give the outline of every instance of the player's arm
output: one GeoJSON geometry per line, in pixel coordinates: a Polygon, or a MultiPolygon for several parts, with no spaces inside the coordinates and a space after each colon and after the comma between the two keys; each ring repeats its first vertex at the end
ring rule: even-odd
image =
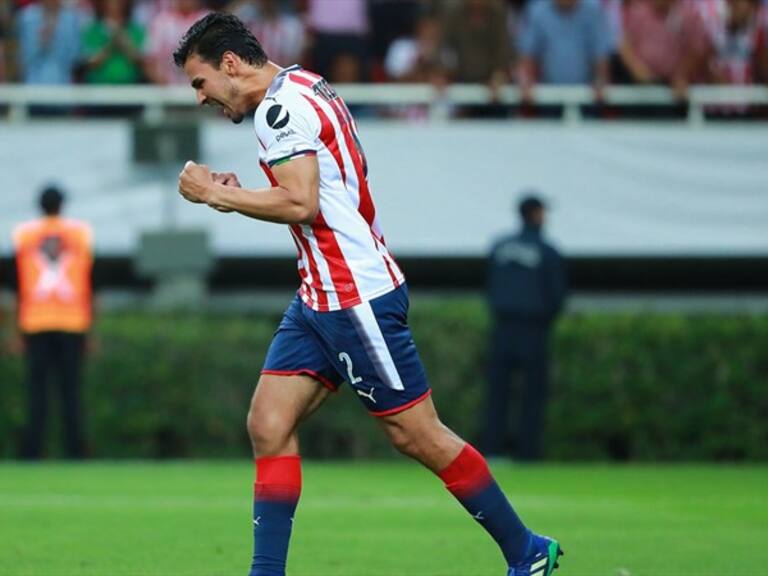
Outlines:
{"type": "Polygon", "coordinates": [[[219,211],[236,211],[242,214],[256,219],[279,223],[294,224],[308,224],[315,220],[319,207],[319,169],[316,157],[312,155],[297,158],[273,167],[272,173],[279,184],[270,188],[256,189],[241,188],[236,180],[226,183],[219,177],[215,178],[207,167],[190,162],[186,164],[179,178],[179,191],[190,202],[205,203],[219,211]]]}

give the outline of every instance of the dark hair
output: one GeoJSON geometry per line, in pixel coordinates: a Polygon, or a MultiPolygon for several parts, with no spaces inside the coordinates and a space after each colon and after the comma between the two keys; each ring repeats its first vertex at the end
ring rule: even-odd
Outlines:
{"type": "Polygon", "coordinates": [[[526,223],[530,223],[535,212],[545,209],[545,205],[537,196],[529,195],[522,199],[518,205],[518,210],[522,220],[526,223]]]}
{"type": "Polygon", "coordinates": [[[40,206],[44,214],[48,216],[54,216],[60,214],[65,197],[59,188],[55,186],[48,186],[42,190],[39,201],[40,206]]]}
{"type": "Polygon", "coordinates": [[[179,67],[183,67],[189,57],[196,54],[204,61],[209,63],[218,68],[225,52],[230,51],[236,54],[247,63],[258,66],[264,65],[268,58],[260,43],[240,19],[233,15],[213,12],[200,19],[192,25],[183,38],[173,55],[174,62],[179,67]]]}

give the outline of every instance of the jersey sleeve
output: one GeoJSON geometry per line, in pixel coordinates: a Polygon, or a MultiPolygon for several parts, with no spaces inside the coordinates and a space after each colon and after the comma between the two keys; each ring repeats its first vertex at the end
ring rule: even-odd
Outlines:
{"type": "Polygon", "coordinates": [[[264,159],[270,168],[298,157],[316,155],[319,149],[320,120],[307,102],[300,102],[298,98],[269,98],[264,101],[256,114],[255,123],[257,135],[266,150],[264,159]]]}

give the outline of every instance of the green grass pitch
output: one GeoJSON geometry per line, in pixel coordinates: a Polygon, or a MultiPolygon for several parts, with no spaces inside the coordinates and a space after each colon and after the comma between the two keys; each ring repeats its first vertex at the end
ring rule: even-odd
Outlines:
{"type": "MultiPolygon", "coordinates": [[[[252,467],[247,463],[181,462],[177,463],[0,464],[0,574],[4,576],[143,575],[246,575],[251,551],[252,467]]],[[[520,466],[493,464],[495,474],[525,521],[536,530],[559,538],[566,552],[558,575],[648,576],[699,575],[734,576],[768,574],[768,467],[725,466],[520,466]]],[[[305,463],[304,488],[296,519],[288,570],[290,576],[408,576],[503,576],[506,568],[494,544],[428,472],[406,461],[395,463],[305,463]]]]}

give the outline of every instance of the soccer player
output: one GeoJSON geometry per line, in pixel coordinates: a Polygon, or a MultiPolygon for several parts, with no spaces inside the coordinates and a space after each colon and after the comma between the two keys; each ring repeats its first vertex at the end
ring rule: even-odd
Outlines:
{"type": "Polygon", "coordinates": [[[235,16],[213,13],[193,24],[174,55],[175,63],[187,73],[200,105],[216,105],[236,124],[253,112],[261,165],[272,186],[266,189],[244,189],[233,173],[213,173],[205,166],[188,162],[179,176],[179,191],[186,200],[265,221],[287,224],[297,249],[301,284],[271,343],[249,410],[247,425],[255,455],[256,475],[253,517],[255,544],[250,576],[284,576],[290,535],[301,486],[298,426],[346,380],[398,450],[415,459],[439,476],[465,509],[497,542],[509,567],[507,575],[550,576],[561,553],[558,542],[529,532],[508,502],[479,453],[440,422],[430,396],[431,392],[407,323],[408,295],[403,275],[385,244],[367,181],[367,164],[355,123],[342,99],[324,79],[297,66],[283,69],[269,61],[258,41],[235,16]]]}

